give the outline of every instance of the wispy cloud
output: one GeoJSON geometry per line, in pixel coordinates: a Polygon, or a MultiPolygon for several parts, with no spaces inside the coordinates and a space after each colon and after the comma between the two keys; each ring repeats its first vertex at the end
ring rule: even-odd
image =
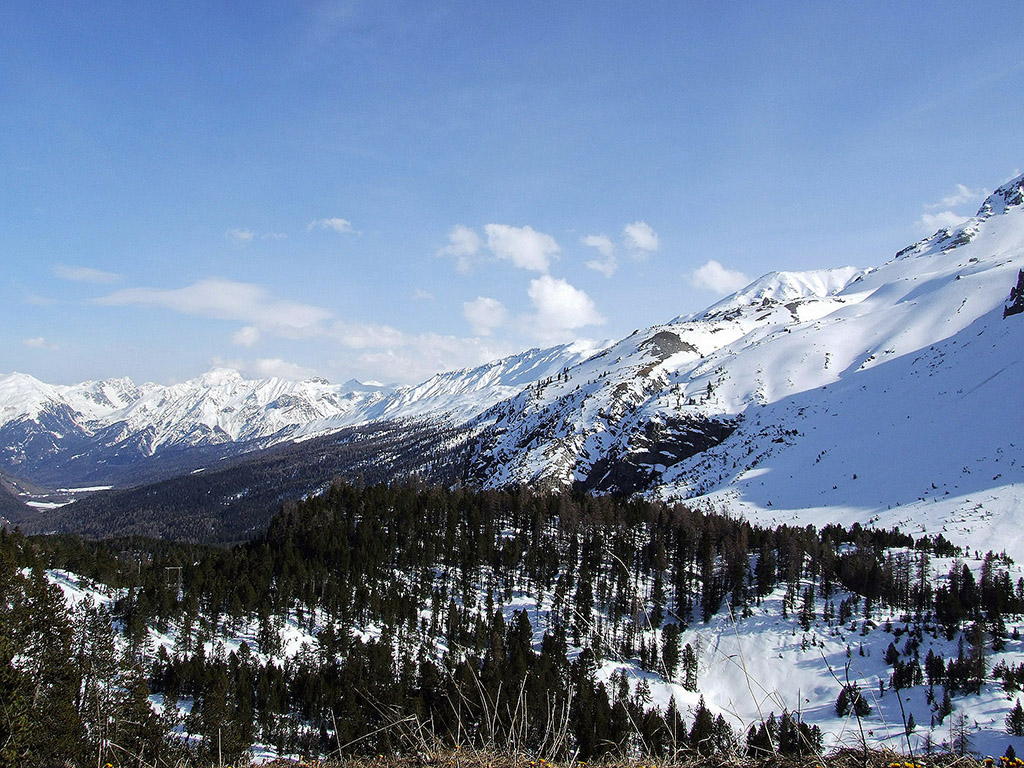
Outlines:
{"type": "Polygon", "coordinates": [[[980,188],[972,189],[963,184],[957,184],[955,190],[950,194],[944,197],[939,202],[926,204],[925,207],[930,209],[943,208],[954,208],[963,204],[980,202],[986,196],[987,192],[984,188],[980,188]]]}
{"type": "Polygon", "coordinates": [[[355,16],[355,3],[350,0],[332,0],[327,2],[312,3],[306,10],[309,18],[309,23],[306,35],[307,44],[315,49],[326,44],[349,24],[355,16]]]}
{"type": "Polygon", "coordinates": [[[267,232],[261,233],[251,229],[241,228],[230,228],[225,233],[225,238],[236,245],[241,246],[248,246],[256,240],[273,241],[279,241],[287,239],[288,235],[282,232],[267,232]]]}
{"type": "Polygon", "coordinates": [[[116,282],[122,279],[121,275],[111,272],[88,267],[75,266],[62,264],[56,264],[51,268],[54,275],[64,280],[100,284],[108,284],[116,282]]]}
{"type": "Polygon", "coordinates": [[[580,239],[584,245],[597,249],[602,256],[609,257],[613,255],[615,247],[611,239],[607,235],[601,234],[596,235],[588,235],[580,239]]]}
{"type": "Polygon", "coordinates": [[[321,307],[275,298],[264,288],[255,284],[212,278],[180,288],[170,289],[142,287],[123,289],[95,300],[99,304],[111,306],[135,306],[160,307],[182,314],[243,322],[260,330],[291,338],[305,338],[324,332],[322,324],[331,318],[333,313],[321,307]]]}
{"type": "Polygon", "coordinates": [[[225,237],[234,244],[243,246],[248,245],[256,238],[257,233],[253,230],[240,228],[230,228],[225,233],[225,237]]]}
{"type": "Polygon", "coordinates": [[[261,334],[258,328],[252,325],[243,327],[234,333],[231,338],[233,343],[240,346],[251,347],[255,345],[260,340],[261,334]]]}
{"type": "Polygon", "coordinates": [[[255,361],[252,367],[255,373],[262,378],[276,377],[289,380],[301,380],[310,378],[316,375],[316,370],[286,361],[280,358],[262,358],[255,361]]]}
{"type": "Polygon", "coordinates": [[[625,225],[623,232],[627,248],[634,257],[643,258],[660,248],[660,239],[651,227],[645,221],[638,221],[625,225]]]}
{"type": "Polygon", "coordinates": [[[24,302],[30,305],[37,306],[52,306],[58,302],[53,298],[32,293],[26,293],[24,296],[24,302]]]}
{"type": "Polygon", "coordinates": [[[278,358],[260,358],[255,360],[233,359],[228,359],[221,357],[216,357],[211,360],[212,367],[233,369],[250,378],[268,378],[275,377],[295,381],[307,379],[317,375],[317,370],[278,358]]]}
{"type": "Polygon", "coordinates": [[[504,324],[508,317],[507,308],[499,301],[489,297],[478,297],[472,301],[463,302],[463,315],[470,325],[474,334],[481,336],[490,336],[494,330],[504,324]]]}
{"type": "MultiPolygon", "coordinates": [[[[511,354],[516,351],[517,347],[478,337],[467,338],[431,333],[403,336],[401,345],[368,349],[358,356],[354,371],[362,378],[372,378],[390,381],[418,382],[424,380],[437,372],[477,366],[494,359],[511,354]]],[[[354,367],[347,364],[346,369],[350,370],[354,367]]]]}
{"type": "Polygon", "coordinates": [[[953,209],[961,206],[978,203],[986,197],[987,191],[983,188],[971,188],[963,184],[958,184],[952,192],[936,202],[923,204],[925,211],[918,220],[918,225],[925,231],[930,233],[945,228],[954,228],[966,222],[970,217],[953,209]]]}
{"type": "Polygon", "coordinates": [[[401,331],[390,326],[378,324],[339,321],[332,324],[329,333],[332,338],[344,346],[353,349],[382,348],[395,348],[405,346],[408,342],[408,336],[401,331]]]}
{"type": "Polygon", "coordinates": [[[954,228],[968,221],[969,217],[957,213],[951,210],[947,210],[935,213],[923,213],[918,221],[921,227],[929,232],[934,232],[944,228],[954,228]]]}
{"type": "MultiPolygon", "coordinates": [[[[93,301],[98,304],[109,306],[162,308],[185,315],[238,322],[242,326],[231,335],[232,343],[245,347],[252,347],[268,335],[292,339],[321,339],[333,342],[339,349],[352,351],[354,355],[345,354],[344,368],[349,374],[409,382],[419,381],[439,371],[479,364],[514,351],[509,344],[493,342],[486,338],[446,336],[432,333],[410,334],[388,325],[337,320],[331,311],[321,307],[280,299],[260,285],[210,278],[179,288],[128,287],[93,301]]],[[[263,375],[299,376],[303,378],[313,370],[268,358],[262,365],[232,361],[231,367],[263,375]]],[[[482,320],[493,325],[498,315],[482,320]]]]}
{"type": "Polygon", "coordinates": [[[607,235],[602,234],[592,235],[581,238],[581,242],[585,245],[594,248],[600,253],[602,258],[586,261],[584,265],[610,278],[618,270],[618,261],[615,255],[615,245],[607,235]]]}
{"type": "Polygon", "coordinates": [[[471,228],[463,225],[455,225],[449,232],[448,236],[449,244],[437,249],[436,256],[441,257],[450,257],[455,259],[456,270],[461,273],[468,273],[472,267],[472,257],[478,253],[482,246],[482,241],[478,234],[471,228]]]}
{"type": "Polygon", "coordinates": [[[329,217],[312,221],[307,225],[306,230],[308,232],[318,229],[333,231],[341,234],[354,232],[351,222],[343,218],[337,217],[329,217]]]}
{"type": "Polygon", "coordinates": [[[693,285],[701,289],[712,291],[719,294],[729,294],[741,289],[751,282],[749,277],[742,272],[724,267],[720,262],[711,259],[693,271],[688,278],[693,285]]]}
{"type": "Polygon", "coordinates": [[[57,349],[57,346],[47,341],[45,337],[40,336],[38,337],[27,338],[23,340],[24,346],[35,349],[46,350],[53,350],[57,349]]]}

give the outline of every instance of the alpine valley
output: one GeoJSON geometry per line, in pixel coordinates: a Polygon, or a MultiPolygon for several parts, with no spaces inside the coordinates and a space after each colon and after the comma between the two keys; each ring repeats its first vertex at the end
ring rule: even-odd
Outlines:
{"type": "Polygon", "coordinates": [[[511,765],[640,757],[652,764],[825,764],[833,750],[856,750],[856,764],[868,766],[870,747],[921,754],[1003,754],[1008,767],[1024,740],[1024,470],[1024,181],[1023,175],[993,191],[973,218],[905,248],[880,265],[766,275],[708,308],[609,342],[534,349],[480,367],[439,374],[416,386],[245,379],[228,369],[169,386],[114,380],[56,387],[19,373],[0,378],[0,576],[0,761],[21,765],[238,765],[253,757],[396,756],[420,765],[474,765],[466,746],[511,765]]]}

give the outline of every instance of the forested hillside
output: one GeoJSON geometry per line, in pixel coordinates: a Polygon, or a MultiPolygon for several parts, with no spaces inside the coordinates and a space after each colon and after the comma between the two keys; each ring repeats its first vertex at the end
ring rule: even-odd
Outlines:
{"type": "Polygon", "coordinates": [[[443,484],[458,483],[464,471],[465,436],[455,431],[420,422],[389,422],[361,428],[351,428],[326,436],[278,446],[262,452],[241,457],[215,459],[188,474],[137,487],[100,491],[58,508],[41,513],[22,506],[11,515],[12,521],[31,533],[72,533],[92,537],[137,535],[207,543],[229,544],[252,538],[264,530],[281,504],[323,490],[335,479],[374,484],[423,475],[443,484]]]}
{"type": "Polygon", "coordinates": [[[337,484],[318,496],[286,507],[259,538],[227,550],[133,538],[97,543],[66,537],[25,538],[19,533],[0,533],[4,702],[13,717],[6,748],[29,764],[45,764],[59,744],[76,744],[110,762],[187,748],[201,759],[238,760],[256,743],[280,754],[407,753],[425,745],[502,747],[554,758],[623,754],[812,752],[849,742],[839,731],[852,716],[863,717],[872,742],[900,746],[916,728],[915,748],[1005,743],[1012,702],[1005,697],[1024,680],[1024,650],[1017,634],[1024,606],[1024,581],[1007,557],[960,552],[940,536],[920,538],[863,528],[766,528],[681,506],[581,496],[337,484]],[[725,649],[732,636],[754,650],[769,641],[778,647],[745,669],[746,682],[733,682],[720,665],[737,654],[725,649]],[[74,612],[63,612],[53,582],[79,603],[74,612]],[[144,707],[147,692],[155,693],[159,715],[144,707]],[[774,654],[790,679],[775,680],[774,654]],[[91,608],[83,589],[100,598],[102,607],[91,608]],[[788,689],[813,678],[814,688],[788,689]]]}

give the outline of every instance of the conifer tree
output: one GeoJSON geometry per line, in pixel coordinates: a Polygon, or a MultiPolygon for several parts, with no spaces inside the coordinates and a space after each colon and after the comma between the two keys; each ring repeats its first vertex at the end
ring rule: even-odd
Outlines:
{"type": "Polygon", "coordinates": [[[1006,731],[1011,735],[1018,736],[1024,736],[1024,709],[1021,704],[1019,697],[1010,712],[1006,715],[1005,720],[1006,731]]]}
{"type": "Polygon", "coordinates": [[[683,686],[686,690],[693,691],[697,691],[698,681],[698,658],[696,652],[689,642],[684,647],[682,653],[682,664],[683,686]]]}
{"type": "Polygon", "coordinates": [[[674,678],[680,662],[680,633],[678,625],[674,624],[667,624],[662,633],[662,660],[666,677],[670,680],[674,678]]]}
{"type": "Polygon", "coordinates": [[[689,736],[690,746],[703,756],[714,754],[716,748],[715,735],[715,725],[714,718],[706,706],[702,695],[694,714],[694,719],[689,736]]]}

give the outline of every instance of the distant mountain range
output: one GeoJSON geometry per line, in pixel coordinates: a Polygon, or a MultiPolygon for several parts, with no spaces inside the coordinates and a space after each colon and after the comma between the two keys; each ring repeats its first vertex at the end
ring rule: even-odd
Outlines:
{"type": "MultiPolygon", "coordinates": [[[[232,466],[267,449],[313,438],[323,453],[335,435],[388,425],[392,437],[404,428],[443,434],[451,448],[444,475],[490,488],[521,484],[682,500],[730,511],[766,522],[826,523],[836,519],[944,533],[951,539],[1024,557],[1024,398],[1021,393],[1024,326],[1018,277],[1024,265],[1024,176],[996,189],[971,220],[923,239],[877,267],[770,273],[704,311],[636,332],[614,344],[533,350],[473,369],[440,374],[417,386],[331,385],[324,381],[244,380],[234,371],[219,371],[173,386],[136,385],[125,378],[58,388],[17,373],[0,378],[0,471],[54,489],[79,484],[125,486],[194,472],[230,457],[232,466]]],[[[431,479],[432,461],[400,462],[404,470],[431,479]]],[[[74,518],[66,507],[54,520],[74,518]]]]}
{"type": "Polygon", "coordinates": [[[594,352],[594,346],[581,343],[531,350],[475,368],[437,374],[417,386],[391,387],[350,381],[336,386],[319,377],[298,382],[275,378],[247,381],[236,371],[225,369],[211,371],[198,378],[174,385],[136,384],[126,378],[64,386],[48,385],[22,373],[0,377],[0,470],[53,488],[83,484],[122,485],[145,477],[148,463],[159,475],[171,456],[186,467],[190,456],[231,455],[268,447],[287,440],[306,439],[356,425],[395,420],[422,419],[459,424],[531,383],[580,362],[594,352]]]}

